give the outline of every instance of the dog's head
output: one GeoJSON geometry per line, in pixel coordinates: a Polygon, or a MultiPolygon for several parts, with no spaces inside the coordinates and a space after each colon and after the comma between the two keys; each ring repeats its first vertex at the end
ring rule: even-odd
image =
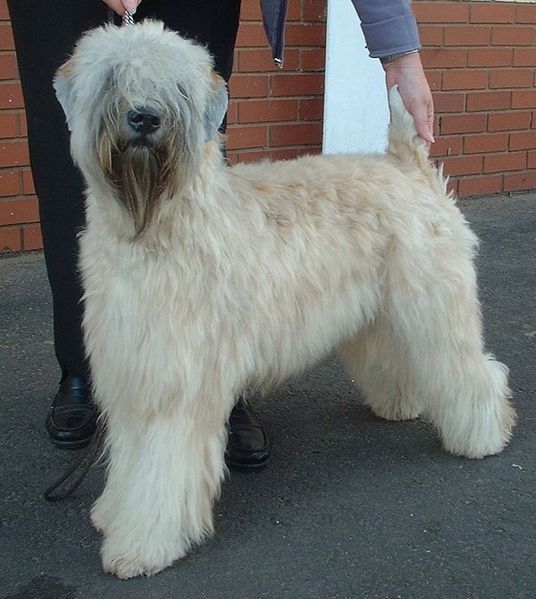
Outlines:
{"type": "Polygon", "coordinates": [[[137,25],[119,28],[109,24],[86,33],[78,43],[73,55],[57,72],[54,82],[57,96],[64,110],[71,133],[71,150],[73,158],[80,167],[88,184],[105,181],[132,216],[137,235],[145,230],[158,202],[173,195],[195,177],[206,143],[216,139],[227,108],[227,91],[224,81],[214,73],[212,60],[206,49],[166,29],[160,22],[146,21],[137,25]]]}

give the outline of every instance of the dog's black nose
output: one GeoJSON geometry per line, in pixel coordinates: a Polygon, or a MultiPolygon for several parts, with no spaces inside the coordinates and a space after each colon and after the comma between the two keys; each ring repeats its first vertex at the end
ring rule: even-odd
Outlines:
{"type": "Polygon", "coordinates": [[[159,129],[161,121],[160,116],[156,110],[148,107],[139,107],[129,111],[127,117],[128,123],[132,130],[140,134],[145,135],[153,133],[159,129]]]}

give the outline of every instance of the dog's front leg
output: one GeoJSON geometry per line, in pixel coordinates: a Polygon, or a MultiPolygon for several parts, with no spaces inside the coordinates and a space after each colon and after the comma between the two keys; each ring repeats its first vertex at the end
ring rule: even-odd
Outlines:
{"type": "Polygon", "coordinates": [[[174,405],[163,411],[143,416],[143,421],[132,427],[132,416],[122,419],[110,414],[107,425],[110,460],[107,483],[103,494],[94,507],[91,520],[105,535],[101,555],[104,569],[122,578],[153,574],[168,566],[175,560],[185,555],[191,545],[199,542],[213,530],[212,511],[213,501],[218,494],[224,473],[225,427],[225,411],[202,401],[188,402],[189,410],[174,405]]]}

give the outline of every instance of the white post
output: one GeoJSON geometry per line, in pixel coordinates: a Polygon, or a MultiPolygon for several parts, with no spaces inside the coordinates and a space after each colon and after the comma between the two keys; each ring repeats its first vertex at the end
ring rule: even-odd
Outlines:
{"type": "Polygon", "coordinates": [[[323,153],[343,153],[382,151],[386,148],[389,116],[384,74],[378,60],[369,58],[357,14],[350,0],[328,0],[326,54],[323,153]]]}

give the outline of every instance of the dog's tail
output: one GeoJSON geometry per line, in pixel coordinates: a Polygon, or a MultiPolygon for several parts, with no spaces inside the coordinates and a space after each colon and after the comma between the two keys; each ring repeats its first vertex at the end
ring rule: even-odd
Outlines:
{"type": "Polygon", "coordinates": [[[426,144],[418,135],[413,118],[405,107],[397,85],[389,89],[389,103],[391,115],[391,120],[389,128],[388,151],[405,161],[428,162],[428,152],[426,144]]]}
{"type": "Polygon", "coordinates": [[[426,142],[418,135],[413,118],[404,105],[397,86],[395,85],[389,91],[389,103],[391,115],[391,121],[389,126],[388,145],[387,152],[405,163],[416,165],[422,170],[435,185],[439,184],[442,190],[446,189],[446,180],[442,174],[442,168],[438,168],[431,162],[426,142]]]}

